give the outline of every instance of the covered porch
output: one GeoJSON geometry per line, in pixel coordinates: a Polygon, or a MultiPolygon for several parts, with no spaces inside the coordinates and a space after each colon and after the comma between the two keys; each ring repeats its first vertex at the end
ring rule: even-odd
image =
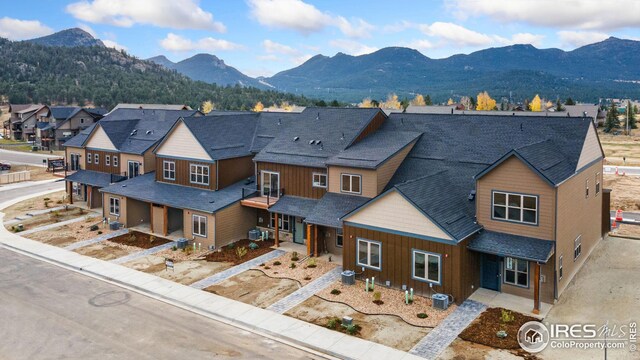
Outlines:
{"type": "Polygon", "coordinates": [[[74,204],[74,201],[78,202],[90,209],[98,208],[102,207],[102,196],[99,190],[114,183],[124,180],[124,178],[117,175],[87,170],[79,170],[65,177],[67,194],[69,195],[70,204],[74,204]]]}
{"type": "Polygon", "coordinates": [[[296,244],[309,246],[309,235],[305,228],[304,218],[305,220],[317,204],[318,200],[300,197],[286,195],[281,197],[278,202],[268,209],[269,217],[269,227],[274,230],[274,237],[275,245],[277,248],[282,240],[288,240],[296,244]]]}
{"type": "MultiPolygon", "coordinates": [[[[480,270],[480,284],[484,291],[480,292],[477,296],[484,297],[486,301],[500,303],[514,307],[521,307],[528,303],[529,311],[517,310],[521,312],[539,315],[543,312],[543,300],[548,303],[552,303],[555,298],[554,242],[551,241],[490,231],[483,231],[469,242],[468,249],[476,252],[481,253],[480,270]]],[[[548,307],[544,307],[547,312],[548,307]]]]}
{"type": "Polygon", "coordinates": [[[149,219],[147,226],[150,233],[161,235],[168,238],[172,236],[184,237],[184,217],[183,210],[175,207],[153,203],[148,203],[149,219]]]}

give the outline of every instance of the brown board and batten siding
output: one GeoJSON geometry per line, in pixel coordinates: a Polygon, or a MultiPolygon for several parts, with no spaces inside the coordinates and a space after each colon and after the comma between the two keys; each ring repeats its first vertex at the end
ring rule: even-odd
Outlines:
{"type": "Polygon", "coordinates": [[[113,152],[100,150],[96,150],[87,148],[85,151],[86,155],[84,161],[84,168],[88,170],[106,173],[116,174],[120,174],[120,166],[113,166],[113,156],[118,157],[121,155],[117,152],[113,152]],[[98,154],[99,158],[99,162],[96,166],[95,161],[95,154],[98,154]],[[106,156],[110,156],[110,161],[109,165],[106,165],[106,156]],[[91,154],[91,163],[88,162],[88,154],[91,154]]]}
{"type": "Polygon", "coordinates": [[[222,189],[239,181],[251,177],[254,173],[254,164],[252,156],[241,157],[219,160],[217,164],[217,168],[218,180],[217,189],[222,189]]]}
{"type": "Polygon", "coordinates": [[[178,159],[158,157],[156,159],[156,180],[162,182],[211,190],[216,190],[216,168],[215,163],[199,162],[201,161],[178,159]],[[204,165],[209,167],[209,185],[204,185],[191,183],[190,178],[190,164],[204,165]],[[163,161],[170,161],[175,163],[175,180],[164,179],[164,172],[163,161]]]}
{"type": "Polygon", "coordinates": [[[380,110],[360,133],[353,142],[354,144],[362,140],[379,129],[387,118],[385,114],[380,110]]]}
{"type": "MultiPolygon", "coordinates": [[[[276,172],[280,174],[280,188],[284,190],[285,195],[295,196],[318,199],[326,193],[327,188],[312,187],[313,173],[320,173],[327,174],[326,168],[315,168],[290,165],[273,163],[257,162],[257,168],[259,173],[263,171],[276,172]]],[[[261,176],[258,174],[257,182],[259,188],[261,185],[261,176]]]]}
{"type": "Polygon", "coordinates": [[[462,303],[479,285],[479,255],[466,249],[467,242],[466,240],[456,245],[424,240],[412,237],[378,231],[349,225],[344,225],[343,268],[359,272],[363,270],[357,265],[357,250],[356,243],[358,238],[381,242],[381,271],[365,268],[363,277],[375,277],[376,284],[384,284],[389,281],[392,288],[401,288],[404,284],[408,289],[413,287],[415,294],[429,296],[432,292],[427,282],[412,279],[412,249],[441,254],[441,285],[433,285],[433,291],[453,295],[456,303],[462,303]]]}
{"type": "Polygon", "coordinates": [[[555,210],[556,192],[554,188],[514,155],[483,176],[476,183],[477,188],[476,209],[478,221],[485,229],[499,232],[548,240],[555,240],[555,210]],[[538,196],[538,225],[526,224],[492,219],[492,191],[508,192],[538,196]]]}

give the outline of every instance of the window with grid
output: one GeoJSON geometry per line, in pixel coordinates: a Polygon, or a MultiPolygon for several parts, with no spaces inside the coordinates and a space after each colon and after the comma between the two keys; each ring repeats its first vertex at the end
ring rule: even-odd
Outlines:
{"type": "Polygon", "coordinates": [[[343,247],[343,231],[341,228],[336,230],[336,246],[339,247],[343,247]]]}
{"type": "Polygon", "coordinates": [[[495,191],[493,194],[493,207],[492,218],[495,219],[530,224],[537,224],[538,220],[537,212],[538,198],[537,196],[525,195],[495,191]]]}
{"type": "Polygon", "coordinates": [[[378,270],[382,269],[381,268],[381,244],[380,242],[363,239],[358,239],[357,246],[357,261],[358,265],[378,270]]]}
{"type": "Polygon", "coordinates": [[[509,257],[505,257],[505,261],[504,282],[508,284],[516,285],[517,286],[528,287],[529,274],[529,270],[528,261],[509,257]]]}
{"type": "Polygon", "coordinates": [[[111,197],[110,199],[109,210],[110,214],[112,215],[119,216],[120,214],[120,199],[111,197]]]}
{"type": "Polygon", "coordinates": [[[206,237],[207,231],[207,218],[204,216],[193,214],[192,217],[193,226],[192,231],[193,235],[199,236],[202,237],[206,237]]]}
{"type": "Polygon", "coordinates": [[[110,166],[110,157],[111,156],[107,155],[105,157],[105,164],[106,166],[110,166]]]}
{"type": "Polygon", "coordinates": [[[117,156],[113,156],[113,167],[118,167],[118,158],[117,156]]]}
{"type": "MultiPolygon", "coordinates": [[[[290,228],[291,221],[291,217],[288,215],[279,214],[278,217],[279,229],[283,231],[291,231],[291,226],[290,228]]],[[[270,213],[270,224],[271,228],[275,228],[275,215],[274,213],[270,213]]]]}
{"type": "Polygon", "coordinates": [[[581,235],[579,235],[574,241],[574,260],[576,260],[581,254],[581,235]]]}
{"type": "Polygon", "coordinates": [[[94,154],[94,162],[97,166],[99,163],[99,154],[95,153],[97,154],[94,154]]]}
{"type": "Polygon", "coordinates": [[[590,183],[589,179],[586,179],[585,184],[585,198],[589,198],[589,191],[590,183]]]}
{"type": "Polygon", "coordinates": [[[171,161],[163,161],[163,178],[169,180],[175,180],[175,162],[171,161]]]}
{"type": "Polygon", "coordinates": [[[92,153],[87,153],[87,163],[90,164],[92,163],[92,153]]]}
{"type": "Polygon", "coordinates": [[[190,182],[196,184],[205,185],[209,185],[209,167],[206,165],[190,164],[190,182]]]}
{"type": "Polygon", "coordinates": [[[361,194],[361,175],[345,174],[341,174],[341,192],[346,193],[350,193],[361,194]]]}

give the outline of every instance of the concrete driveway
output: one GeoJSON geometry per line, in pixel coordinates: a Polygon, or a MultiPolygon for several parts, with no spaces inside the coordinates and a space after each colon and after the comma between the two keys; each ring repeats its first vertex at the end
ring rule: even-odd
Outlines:
{"type": "MultiPolygon", "coordinates": [[[[610,329],[614,325],[628,325],[633,321],[640,324],[640,240],[633,240],[611,237],[600,242],[593,251],[588,261],[573,280],[572,284],[562,295],[560,300],[551,310],[544,322],[550,324],[595,324],[598,328],[608,322],[610,329]]],[[[548,347],[541,354],[543,359],[589,359],[604,358],[604,350],[552,349],[548,347]]],[[[640,351],[630,352],[628,342],[625,349],[608,349],[608,359],[640,359],[640,351]]]]}

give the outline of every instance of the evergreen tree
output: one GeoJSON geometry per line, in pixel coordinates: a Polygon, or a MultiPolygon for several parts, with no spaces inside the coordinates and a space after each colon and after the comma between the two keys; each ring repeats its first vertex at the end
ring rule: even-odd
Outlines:
{"type": "Polygon", "coordinates": [[[431,96],[427,94],[424,99],[425,105],[430,106],[428,105],[433,105],[433,103],[430,97],[431,96]]]}
{"type": "Polygon", "coordinates": [[[562,105],[561,101],[558,99],[556,103],[556,111],[560,112],[565,110],[565,109],[562,105]]]}
{"type": "Polygon", "coordinates": [[[330,106],[333,107],[339,107],[340,105],[340,104],[335,98],[332,102],[331,100],[330,106]]]}
{"type": "Polygon", "coordinates": [[[566,99],[565,104],[566,105],[574,105],[576,104],[574,100],[570,97],[566,99]]]}
{"type": "Polygon", "coordinates": [[[629,100],[627,103],[627,109],[628,123],[629,129],[637,129],[636,119],[637,109],[633,106],[631,104],[629,100]]]}
{"type": "Polygon", "coordinates": [[[604,131],[608,133],[609,132],[614,129],[616,129],[620,128],[620,123],[618,117],[618,109],[615,103],[613,102],[612,101],[611,105],[608,110],[606,117],[604,131]]]}

